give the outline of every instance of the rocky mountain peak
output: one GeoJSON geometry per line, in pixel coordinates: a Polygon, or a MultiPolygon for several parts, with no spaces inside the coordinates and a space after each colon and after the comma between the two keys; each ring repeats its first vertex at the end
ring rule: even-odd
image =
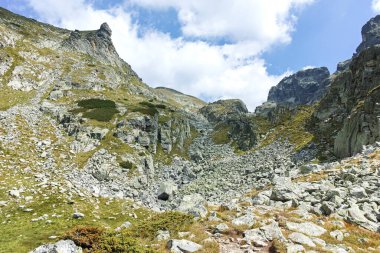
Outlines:
{"type": "Polygon", "coordinates": [[[314,68],[310,69],[302,70],[281,80],[279,84],[275,86],[270,89],[268,97],[268,101],[279,103],[294,104],[296,105],[301,104],[310,104],[320,99],[329,83],[329,78],[330,74],[328,69],[325,67],[321,67],[319,68],[314,68]]]}
{"type": "Polygon", "coordinates": [[[358,47],[356,50],[356,53],[360,53],[363,50],[367,48],[375,45],[380,44],[380,15],[377,15],[377,16],[371,19],[362,27],[362,32],[361,30],[362,36],[362,42],[358,47]]]}
{"type": "Polygon", "coordinates": [[[71,50],[75,50],[95,57],[103,62],[115,64],[121,66],[124,64],[124,61],[119,57],[111,39],[112,31],[107,23],[103,23],[98,30],[90,31],[82,31],[76,30],[71,32],[69,38],[63,41],[62,46],[67,49],[71,50]]]}
{"type": "Polygon", "coordinates": [[[105,37],[111,37],[112,35],[112,31],[108,24],[106,22],[101,25],[99,31],[98,29],[98,34],[105,35],[105,37]]]}

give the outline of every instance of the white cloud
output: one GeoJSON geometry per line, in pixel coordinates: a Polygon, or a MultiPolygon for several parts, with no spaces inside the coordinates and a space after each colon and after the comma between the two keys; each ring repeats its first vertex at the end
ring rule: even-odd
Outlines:
{"type": "Polygon", "coordinates": [[[283,76],[270,76],[266,69],[264,60],[260,59],[260,53],[277,43],[289,43],[296,19],[291,11],[312,2],[314,0],[283,0],[275,2],[266,0],[211,0],[207,1],[201,0],[131,0],[136,4],[146,8],[175,8],[178,12],[178,17],[182,25],[183,37],[174,39],[167,34],[154,30],[145,31],[142,36],[138,36],[139,24],[132,23],[131,12],[121,6],[103,10],[96,9],[92,4],[83,0],[67,0],[63,1],[49,0],[27,0],[32,7],[44,21],[70,29],[97,29],[102,22],[107,22],[113,31],[113,41],[121,57],[132,65],[133,69],[151,86],[167,86],[195,96],[212,99],[225,98],[242,98],[250,110],[254,110],[255,106],[266,100],[267,94],[271,86],[275,85],[283,76]],[[215,45],[208,42],[216,38],[226,38],[233,43],[224,45],[215,45]]]}
{"type": "Polygon", "coordinates": [[[372,8],[374,12],[379,13],[380,13],[380,0],[372,0],[372,8]]]}

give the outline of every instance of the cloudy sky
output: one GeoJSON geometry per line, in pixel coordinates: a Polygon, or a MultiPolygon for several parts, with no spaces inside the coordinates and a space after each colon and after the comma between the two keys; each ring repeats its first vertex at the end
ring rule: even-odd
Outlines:
{"type": "Polygon", "coordinates": [[[301,69],[313,66],[327,66],[333,73],[338,62],[350,58],[361,40],[360,30],[367,20],[380,12],[380,0],[108,0],[0,0],[0,6],[20,14],[69,29],[92,30],[98,28],[102,22],[107,22],[113,31],[113,41],[121,57],[130,64],[146,83],[152,86],[166,86],[211,101],[222,98],[242,98],[251,110],[266,100],[268,90],[286,75],[301,69]]]}

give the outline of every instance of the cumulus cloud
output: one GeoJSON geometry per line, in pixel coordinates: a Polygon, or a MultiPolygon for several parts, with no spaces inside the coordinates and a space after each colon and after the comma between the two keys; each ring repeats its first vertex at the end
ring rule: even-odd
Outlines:
{"type": "Polygon", "coordinates": [[[107,9],[98,9],[90,2],[83,0],[67,0],[63,1],[49,0],[26,0],[42,20],[60,26],[70,29],[97,29],[102,22],[108,22],[113,32],[113,41],[121,57],[132,65],[133,69],[141,76],[146,83],[153,86],[166,86],[196,96],[212,100],[222,98],[240,98],[246,102],[250,110],[254,110],[255,106],[266,100],[268,90],[284,76],[272,76],[268,74],[265,61],[260,58],[260,54],[275,44],[290,42],[296,19],[294,15],[294,10],[309,4],[314,0],[285,0],[273,2],[265,0],[211,0],[207,1],[199,0],[131,0],[107,9]],[[145,29],[132,21],[132,7],[137,5],[142,8],[159,9],[173,8],[177,11],[183,36],[174,39],[169,35],[154,29],[145,29]],[[230,43],[220,44],[214,42],[223,39],[230,43]]]}
{"type": "Polygon", "coordinates": [[[380,0],[372,0],[372,7],[373,11],[378,12],[376,13],[380,13],[380,0]]]}

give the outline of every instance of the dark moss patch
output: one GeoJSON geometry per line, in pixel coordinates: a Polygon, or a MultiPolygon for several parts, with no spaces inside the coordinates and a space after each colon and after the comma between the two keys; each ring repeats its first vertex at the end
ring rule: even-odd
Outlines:
{"type": "Polygon", "coordinates": [[[111,120],[115,114],[119,113],[120,112],[116,109],[116,105],[114,101],[110,100],[96,99],[89,99],[78,101],[77,103],[79,107],[70,111],[73,113],[83,113],[83,117],[103,122],[107,122],[111,120]]]}
{"type": "MultiPolygon", "coordinates": [[[[155,104],[147,101],[143,101],[141,102],[140,102],[136,105],[130,106],[130,108],[129,108],[131,112],[140,112],[140,113],[152,116],[159,113],[159,109],[162,110],[166,110],[167,108],[167,106],[163,104],[155,104]]],[[[152,101],[154,100],[149,100],[152,101]]]]}
{"type": "Polygon", "coordinates": [[[96,120],[98,121],[107,122],[111,120],[115,114],[119,113],[119,111],[117,109],[113,108],[98,108],[85,112],[83,115],[83,117],[96,120]]]}
{"type": "Polygon", "coordinates": [[[99,99],[93,98],[95,99],[90,99],[82,100],[78,102],[78,106],[89,109],[104,108],[116,108],[116,106],[115,102],[111,100],[107,100],[99,99]]]}
{"type": "Polygon", "coordinates": [[[129,170],[133,168],[134,166],[134,164],[132,162],[128,161],[123,161],[119,162],[119,164],[122,168],[126,169],[130,169],[129,170]]]}

